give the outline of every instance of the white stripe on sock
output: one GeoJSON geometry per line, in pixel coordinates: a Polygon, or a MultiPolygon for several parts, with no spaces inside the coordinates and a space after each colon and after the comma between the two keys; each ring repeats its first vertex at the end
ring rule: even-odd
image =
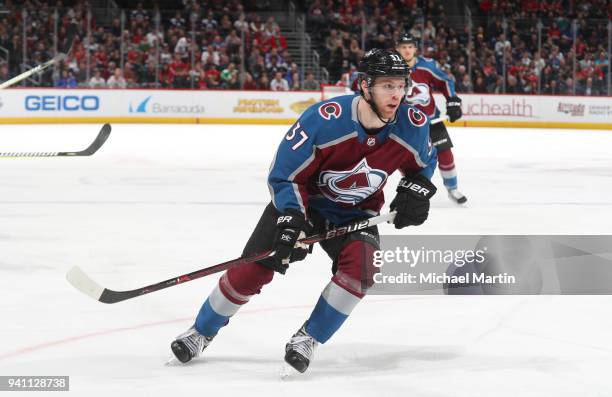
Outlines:
{"type": "Polygon", "coordinates": [[[456,169],[452,169],[454,170],[446,171],[440,170],[440,174],[444,179],[448,179],[452,178],[457,177],[457,174],[456,169]]]}
{"type": "Polygon", "coordinates": [[[342,314],[349,315],[354,308],[360,301],[361,299],[341,287],[332,281],[324,289],[321,295],[327,302],[327,303],[342,314]]]}
{"type": "Polygon", "coordinates": [[[237,312],[242,305],[239,305],[232,302],[227,298],[223,294],[218,284],[209,296],[209,302],[213,310],[218,314],[224,316],[231,316],[237,312]]]}

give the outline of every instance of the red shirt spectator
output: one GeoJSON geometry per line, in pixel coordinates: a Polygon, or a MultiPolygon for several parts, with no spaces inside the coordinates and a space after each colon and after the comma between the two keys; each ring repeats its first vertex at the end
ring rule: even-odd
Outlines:
{"type": "Polygon", "coordinates": [[[529,13],[533,13],[537,12],[539,7],[538,2],[539,1],[533,0],[524,0],[522,4],[522,8],[525,12],[529,13]]]}
{"type": "Polygon", "coordinates": [[[188,73],[189,67],[189,65],[182,60],[179,54],[175,54],[175,57],[169,68],[173,75],[176,76],[184,76],[188,73]]]}
{"type": "Polygon", "coordinates": [[[246,75],[246,76],[245,80],[243,84],[243,89],[246,90],[257,90],[258,88],[256,81],[253,78],[248,72],[246,75]]]}
{"type": "Polygon", "coordinates": [[[212,67],[208,67],[206,71],[205,72],[206,80],[218,83],[220,79],[220,73],[216,68],[212,67]]]}
{"type": "Polygon", "coordinates": [[[268,40],[264,40],[262,34],[259,33],[258,32],[253,40],[253,46],[257,48],[260,52],[265,53],[269,52],[270,48],[270,45],[268,40]]]}
{"type": "Polygon", "coordinates": [[[159,79],[162,84],[163,87],[172,87],[174,80],[174,75],[170,69],[168,65],[164,65],[161,71],[160,70],[160,75],[159,79]]]}
{"type": "Polygon", "coordinates": [[[129,62],[136,64],[140,64],[141,62],[142,52],[134,48],[131,48],[127,53],[127,58],[129,62]]]}
{"type": "Polygon", "coordinates": [[[138,45],[140,45],[144,38],[144,36],[143,32],[141,28],[139,28],[135,31],[137,32],[132,36],[132,43],[138,45]]]}
{"type": "Polygon", "coordinates": [[[555,39],[559,39],[561,35],[561,32],[556,23],[553,23],[551,27],[548,30],[548,36],[551,38],[555,39]]]}
{"type": "Polygon", "coordinates": [[[483,0],[480,4],[480,8],[484,13],[488,13],[491,9],[492,8],[492,4],[491,0],[483,0]]]}
{"type": "Polygon", "coordinates": [[[268,49],[270,49],[274,48],[279,50],[283,50],[287,49],[287,45],[286,40],[280,33],[280,29],[276,29],[273,35],[269,37],[269,38],[266,42],[268,49]]]}

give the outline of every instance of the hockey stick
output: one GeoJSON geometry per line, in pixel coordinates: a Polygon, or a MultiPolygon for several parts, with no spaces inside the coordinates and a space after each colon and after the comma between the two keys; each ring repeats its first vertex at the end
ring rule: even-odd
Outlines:
{"type": "Polygon", "coordinates": [[[437,123],[446,121],[449,118],[446,116],[440,116],[440,117],[430,120],[430,124],[435,124],[437,123]]]}
{"type": "Polygon", "coordinates": [[[76,152],[0,152],[0,158],[17,157],[49,157],[72,156],[91,156],[103,145],[109,136],[111,131],[111,127],[110,124],[104,124],[94,141],[84,150],[76,152]]]}
{"type": "Polygon", "coordinates": [[[76,33],[77,29],[76,24],[71,24],[67,29],[66,38],[67,36],[66,44],[55,57],[25,72],[6,81],[0,85],[0,90],[11,86],[29,77],[34,74],[38,73],[59,62],[66,59],[72,47],[76,33]]]}
{"type": "MultiPolygon", "coordinates": [[[[151,285],[132,290],[124,291],[114,291],[103,287],[93,280],[77,266],[75,266],[69,270],[66,276],[67,280],[77,289],[94,299],[107,304],[115,303],[140,296],[219,272],[244,264],[264,259],[273,255],[273,251],[268,250],[260,253],[234,259],[223,263],[208,267],[151,285]]],[[[310,244],[329,239],[349,233],[365,229],[386,221],[392,221],[395,216],[396,212],[392,212],[385,214],[370,218],[366,220],[355,222],[345,226],[333,229],[301,239],[300,242],[310,244]]]]}

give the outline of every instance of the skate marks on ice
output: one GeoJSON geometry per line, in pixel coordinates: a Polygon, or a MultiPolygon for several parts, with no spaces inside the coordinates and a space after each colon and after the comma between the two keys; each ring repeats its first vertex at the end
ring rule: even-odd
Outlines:
{"type": "Polygon", "coordinates": [[[436,377],[454,373],[458,371],[465,374],[472,373],[485,372],[493,368],[497,371],[523,371],[530,368],[553,373],[567,370],[569,362],[552,356],[527,354],[519,356],[512,356],[492,354],[473,354],[463,347],[454,345],[435,345],[410,347],[384,344],[338,344],[323,347],[327,350],[315,358],[307,371],[302,374],[284,363],[280,366],[279,379],[284,382],[319,381],[348,379],[387,378],[408,379],[412,377],[436,377]]]}

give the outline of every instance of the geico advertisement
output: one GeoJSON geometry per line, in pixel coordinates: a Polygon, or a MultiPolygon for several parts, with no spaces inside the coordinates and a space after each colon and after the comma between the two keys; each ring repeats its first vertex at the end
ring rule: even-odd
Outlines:
{"type": "Polygon", "coordinates": [[[206,102],[211,100],[189,91],[173,92],[138,90],[127,90],[123,91],[103,90],[11,90],[0,93],[0,117],[47,117],[55,115],[72,116],[98,116],[121,117],[130,116],[135,117],[146,116],[200,117],[206,115],[206,102]]]}
{"type": "Polygon", "coordinates": [[[24,108],[26,112],[55,112],[59,111],[72,112],[76,112],[80,111],[87,112],[94,112],[100,110],[100,97],[96,95],[41,95],[33,94],[25,96],[24,103],[24,108]]]}
{"type": "Polygon", "coordinates": [[[11,89],[0,92],[0,117],[30,117],[57,115],[62,114],[68,116],[87,116],[98,115],[103,109],[105,100],[100,94],[92,91],[82,90],[83,91],[73,90],[69,91],[63,90],[32,90],[28,89],[22,90],[11,89]]]}

